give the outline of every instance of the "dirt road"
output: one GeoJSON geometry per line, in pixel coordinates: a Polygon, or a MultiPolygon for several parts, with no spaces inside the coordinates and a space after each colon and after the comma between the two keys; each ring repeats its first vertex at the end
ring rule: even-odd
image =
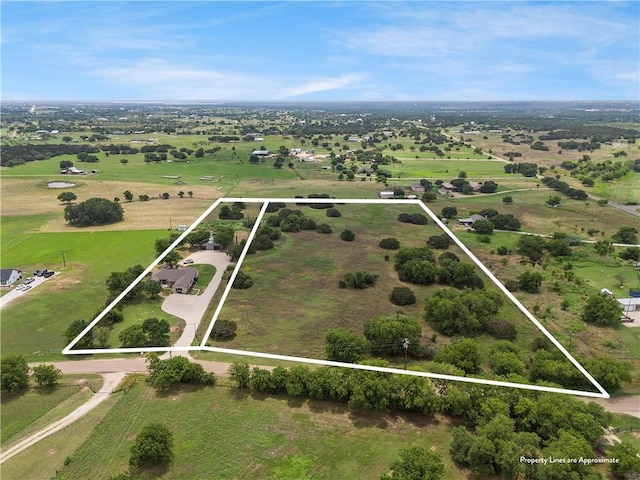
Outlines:
{"type": "Polygon", "coordinates": [[[8,449],[0,453],[0,464],[29,447],[43,439],[59,431],[78,420],[102,403],[117,386],[125,376],[125,372],[103,373],[104,381],[103,387],[88,401],[60,420],[51,424],[8,449]]]}

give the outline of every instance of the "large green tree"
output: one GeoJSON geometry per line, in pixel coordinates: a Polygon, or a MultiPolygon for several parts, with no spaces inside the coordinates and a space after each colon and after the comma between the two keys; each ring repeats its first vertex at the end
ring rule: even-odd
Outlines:
{"type": "Polygon", "coordinates": [[[40,387],[51,387],[55,385],[62,376],[62,371],[58,369],[51,365],[45,364],[41,364],[33,367],[33,376],[40,387]]]}
{"type": "Polygon", "coordinates": [[[442,478],[444,474],[444,464],[439,454],[431,451],[423,447],[416,446],[404,448],[400,452],[400,458],[391,464],[392,473],[381,476],[381,480],[438,480],[442,478]]]}
{"type": "Polygon", "coordinates": [[[369,345],[367,341],[359,335],[352,333],[340,328],[334,328],[327,331],[325,338],[325,349],[328,360],[351,363],[357,363],[366,355],[369,350],[369,345]]]}
{"type": "Polygon", "coordinates": [[[137,435],[131,448],[131,454],[129,462],[132,467],[147,467],[159,465],[167,465],[173,458],[173,435],[169,429],[164,425],[159,423],[153,423],[145,426],[137,435]]]}
{"type": "Polygon", "coordinates": [[[366,323],[364,329],[364,335],[371,345],[371,349],[372,353],[382,355],[399,355],[405,352],[403,346],[405,338],[409,340],[408,353],[411,355],[418,353],[422,333],[422,329],[420,324],[417,320],[402,314],[387,316],[377,316],[371,321],[366,323]]]}
{"type": "Polygon", "coordinates": [[[621,306],[616,299],[603,293],[597,293],[590,296],[586,302],[581,317],[582,321],[604,327],[608,326],[612,327],[616,327],[620,325],[620,319],[622,314],[622,310],[621,306]]]}
{"type": "Polygon", "coordinates": [[[0,391],[3,393],[13,393],[27,388],[29,381],[29,368],[26,360],[23,355],[15,354],[8,354],[0,357],[0,391]]]}

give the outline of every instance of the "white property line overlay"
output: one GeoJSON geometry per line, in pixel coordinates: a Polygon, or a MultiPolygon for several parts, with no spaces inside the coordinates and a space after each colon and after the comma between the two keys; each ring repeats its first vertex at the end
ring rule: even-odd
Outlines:
{"type": "Polygon", "coordinates": [[[589,373],[546,329],[466,246],[448,228],[421,200],[397,199],[346,199],[324,198],[232,198],[228,197],[219,199],[213,204],[179,237],[130,285],[115,299],[61,352],[65,354],[128,353],[195,351],[206,351],[289,361],[327,366],[335,366],[388,373],[394,373],[479,384],[507,387],[608,399],[610,395],[589,373]],[[358,364],[345,363],[325,360],[205,346],[206,341],[222,308],[234,279],[239,270],[268,204],[273,202],[309,204],[314,203],[357,204],[400,204],[419,205],[431,218],[471,259],[489,278],[518,308],[565,356],[592,384],[600,393],[582,391],[469,377],[464,377],[358,364]],[[132,348],[90,349],[71,350],[71,348],[141,281],[147,274],[222,202],[264,203],[225,291],[220,301],[201,345],[188,347],[154,347],[132,348]]]}
{"type": "Polygon", "coordinates": [[[234,269],[228,281],[224,292],[220,300],[204,336],[200,347],[205,347],[207,341],[223,307],[225,302],[243,262],[248,252],[250,245],[253,240],[268,206],[269,202],[265,201],[255,222],[234,269]]]}

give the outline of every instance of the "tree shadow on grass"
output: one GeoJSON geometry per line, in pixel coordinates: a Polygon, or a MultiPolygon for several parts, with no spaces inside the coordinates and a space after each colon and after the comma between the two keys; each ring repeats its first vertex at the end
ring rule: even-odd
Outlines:
{"type": "MultiPolygon", "coordinates": [[[[139,467],[131,467],[128,473],[122,476],[122,480],[148,480],[162,477],[168,472],[171,465],[171,463],[156,464],[158,465],[139,467]]],[[[119,477],[115,477],[116,480],[119,480],[119,477]]]]}
{"type": "Polygon", "coordinates": [[[197,392],[207,388],[211,388],[211,385],[197,384],[175,384],[168,389],[162,390],[154,389],[156,396],[160,398],[165,398],[182,394],[185,394],[197,392]]]}
{"type": "Polygon", "coordinates": [[[377,411],[372,411],[370,412],[349,412],[349,418],[353,426],[356,428],[371,428],[373,427],[383,429],[387,429],[390,425],[390,421],[389,414],[377,411]]]}

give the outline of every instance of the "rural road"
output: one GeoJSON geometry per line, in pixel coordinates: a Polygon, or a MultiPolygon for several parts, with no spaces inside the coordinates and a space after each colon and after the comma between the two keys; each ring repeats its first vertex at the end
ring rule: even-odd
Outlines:
{"type": "MultiPolygon", "coordinates": [[[[197,330],[209,305],[209,304],[221,282],[223,274],[230,262],[230,258],[226,253],[215,251],[199,251],[192,254],[186,258],[194,260],[194,264],[209,264],[215,266],[216,270],[215,275],[209,283],[204,291],[199,295],[171,294],[164,301],[161,307],[163,311],[183,319],[186,323],[185,327],[180,337],[174,344],[174,346],[191,346],[197,330]]],[[[182,354],[189,357],[188,352],[176,352],[176,354],[182,354]]],[[[163,358],[167,356],[166,353],[163,358]]]]}
{"type": "Polygon", "coordinates": [[[123,371],[103,374],[104,379],[104,383],[101,389],[88,401],[63,418],[51,424],[8,449],[0,453],[0,464],[26,449],[34,444],[73,423],[81,418],[92,410],[105,400],[108,396],[118,385],[126,375],[123,371]]]}

